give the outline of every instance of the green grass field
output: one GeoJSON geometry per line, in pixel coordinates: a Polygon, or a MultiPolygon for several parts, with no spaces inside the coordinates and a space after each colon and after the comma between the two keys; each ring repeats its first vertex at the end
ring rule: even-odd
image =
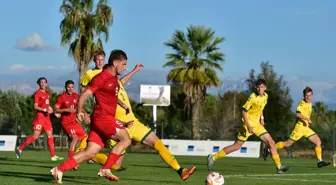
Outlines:
{"type": "MultiPolygon", "coordinates": [[[[203,185],[205,181],[205,177],[209,173],[206,167],[206,157],[194,157],[176,156],[182,166],[190,167],[192,164],[197,166],[196,172],[186,181],[182,182],[177,174],[165,164],[161,160],[158,154],[140,154],[130,153],[126,155],[124,165],[128,170],[121,172],[113,172],[120,178],[120,182],[111,182],[101,177],[97,177],[97,172],[100,166],[96,164],[82,164],[79,171],[69,171],[64,174],[63,184],[70,185],[101,184],[132,185],[169,185],[173,184],[196,185],[203,185]]],[[[225,185],[287,185],[291,184],[300,185],[336,184],[336,169],[331,166],[319,169],[317,168],[315,159],[283,159],[283,164],[287,164],[292,167],[289,172],[285,174],[277,175],[271,158],[266,162],[261,159],[225,158],[216,162],[213,170],[222,173],[225,178],[225,185]]],[[[0,152],[0,185],[22,185],[45,184],[52,184],[53,182],[49,172],[51,168],[60,162],[49,162],[49,153],[45,152],[23,151],[21,160],[16,159],[13,152],[0,152]]],[[[68,156],[66,152],[59,153],[57,154],[64,157],[68,156]]]]}

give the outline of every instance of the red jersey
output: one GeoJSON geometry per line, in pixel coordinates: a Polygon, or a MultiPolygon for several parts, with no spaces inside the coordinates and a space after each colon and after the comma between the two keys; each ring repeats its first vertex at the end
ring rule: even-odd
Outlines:
{"type": "MultiPolygon", "coordinates": [[[[57,98],[55,106],[56,105],[61,109],[69,108],[73,108],[76,109],[77,107],[78,98],[78,94],[73,92],[71,95],[70,95],[65,92],[61,94],[57,98]]],[[[76,124],[76,112],[71,113],[69,112],[64,112],[62,113],[61,114],[61,123],[65,125],[70,124],[76,124]]]]}
{"type": "Polygon", "coordinates": [[[117,105],[119,86],[118,80],[117,76],[114,76],[104,69],[103,71],[95,76],[91,81],[88,87],[89,90],[94,94],[96,102],[95,106],[93,111],[92,118],[96,118],[106,120],[110,120],[110,119],[115,117],[115,114],[117,105]]]}
{"type": "Polygon", "coordinates": [[[34,103],[37,103],[39,108],[47,109],[47,112],[37,111],[36,110],[35,117],[35,118],[40,117],[38,118],[45,117],[49,117],[49,112],[48,114],[49,106],[50,106],[49,103],[50,95],[49,91],[45,90],[42,90],[40,89],[36,91],[33,96],[34,98],[34,103]]]}

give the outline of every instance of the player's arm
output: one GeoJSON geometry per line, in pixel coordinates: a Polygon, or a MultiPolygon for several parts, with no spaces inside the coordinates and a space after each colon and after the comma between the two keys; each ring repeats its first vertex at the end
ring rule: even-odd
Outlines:
{"type": "Polygon", "coordinates": [[[86,89],[90,81],[90,78],[87,71],[82,78],[80,82],[81,87],[80,92],[83,93],[86,89]]]}
{"type": "Polygon", "coordinates": [[[247,114],[248,110],[251,108],[254,101],[254,94],[251,94],[247,101],[246,102],[243,106],[242,109],[243,107],[242,113],[243,119],[245,124],[248,128],[251,127],[247,114]]]}
{"type": "Polygon", "coordinates": [[[55,105],[54,106],[55,113],[57,113],[70,112],[69,109],[70,108],[60,108],[63,103],[63,100],[61,96],[59,96],[56,101],[55,105]]]}
{"type": "Polygon", "coordinates": [[[298,119],[305,120],[309,122],[310,120],[310,118],[305,116],[301,113],[303,109],[303,105],[300,103],[297,108],[296,112],[296,116],[298,119]]]}
{"type": "Polygon", "coordinates": [[[127,83],[132,77],[132,76],[143,68],[143,64],[137,64],[133,70],[121,78],[120,80],[122,83],[123,84],[127,83]]]}
{"type": "Polygon", "coordinates": [[[118,98],[118,102],[117,100],[118,105],[119,105],[124,109],[125,109],[127,115],[129,112],[130,107],[128,107],[125,103],[124,105],[123,101],[118,98]]]}
{"type": "Polygon", "coordinates": [[[34,96],[34,109],[37,111],[44,112],[48,112],[48,109],[46,108],[42,108],[38,106],[38,102],[40,98],[40,95],[37,93],[35,93],[34,96]]]}

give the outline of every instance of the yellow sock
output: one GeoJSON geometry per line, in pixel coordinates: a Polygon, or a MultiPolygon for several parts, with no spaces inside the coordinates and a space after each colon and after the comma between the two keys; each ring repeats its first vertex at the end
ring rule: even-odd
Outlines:
{"type": "Polygon", "coordinates": [[[159,153],[164,162],[168,164],[170,166],[176,171],[180,169],[180,165],[179,164],[175,158],[167,148],[166,148],[161,140],[159,140],[155,143],[154,147],[159,153]]]}
{"type": "Polygon", "coordinates": [[[116,171],[117,170],[121,167],[119,166],[114,164],[112,167],[112,169],[116,171]]]}
{"type": "Polygon", "coordinates": [[[321,147],[317,147],[316,145],[315,150],[315,152],[316,156],[319,161],[322,161],[322,148],[321,147]]]}
{"type": "Polygon", "coordinates": [[[283,147],[283,142],[281,141],[277,143],[276,142],[276,147],[277,149],[281,149],[285,147],[283,147]]]}
{"type": "Polygon", "coordinates": [[[222,150],[218,152],[214,155],[214,159],[216,160],[220,158],[227,156],[226,155],[225,151],[222,149],[222,150]]]}
{"type": "Polygon", "coordinates": [[[99,164],[104,165],[108,157],[107,156],[107,155],[101,153],[97,153],[92,159],[94,161],[99,164]]]}
{"type": "Polygon", "coordinates": [[[277,168],[280,168],[281,167],[281,163],[280,159],[279,154],[275,154],[271,156],[273,157],[272,158],[277,168]]]}
{"type": "Polygon", "coordinates": [[[87,141],[88,137],[85,137],[81,142],[79,146],[76,150],[75,153],[77,153],[82,150],[86,148],[87,146],[87,141]]]}

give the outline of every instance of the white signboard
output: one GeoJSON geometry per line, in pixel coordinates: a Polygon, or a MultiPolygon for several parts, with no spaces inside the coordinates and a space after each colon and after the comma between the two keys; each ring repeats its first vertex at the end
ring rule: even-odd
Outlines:
{"type": "Polygon", "coordinates": [[[15,149],[17,138],[17,136],[15,135],[0,135],[0,151],[14,151],[15,149]]]}
{"type": "Polygon", "coordinates": [[[169,106],[170,104],[170,86],[168,85],[140,85],[140,103],[143,103],[144,106],[154,106],[152,105],[161,106],[169,106]]]}
{"type": "MultiPolygon", "coordinates": [[[[179,140],[167,139],[163,139],[163,142],[166,147],[170,150],[173,155],[196,156],[206,156],[209,154],[214,154],[220,151],[221,149],[234,143],[234,141],[212,141],[202,140],[198,141],[194,140],[179,140]]],[[[236,157],[255,158],[259,158],[260,154],[260,146],[261,142],[257,141],[246,141],[240,149],[227,155],[229,157],[236,157]]]]}

